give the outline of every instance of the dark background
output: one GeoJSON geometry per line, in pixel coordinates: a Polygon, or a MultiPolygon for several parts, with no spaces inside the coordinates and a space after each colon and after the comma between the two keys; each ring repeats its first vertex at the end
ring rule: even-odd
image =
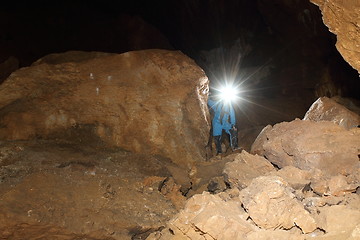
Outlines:
{"type": "Polygon", "coordinates": [[[2,2],[0,8],[0,63],[13,56],[19,60],[19,67],[28,66],[39,58],[51,53],[58,53],[71,50],[98,51],[120,53],[128,51],[152,48],[174,49],[179,50],[195,60],[205,71],[213,84],[223,79],[224,75],[230,76],[235,81],[246,82],[248,88],[253,88],[252,94],[272,97],[280,95],[303,98],[310,102],[322,95],[331,97],[337,95],[348,97],[359,98],[360,86],[357,72],[346,63],[335,48],[336,38],[322,22],[320,9],[306,0],[200,0],[116,1],[69,1],[20,1],[2,2]]]}

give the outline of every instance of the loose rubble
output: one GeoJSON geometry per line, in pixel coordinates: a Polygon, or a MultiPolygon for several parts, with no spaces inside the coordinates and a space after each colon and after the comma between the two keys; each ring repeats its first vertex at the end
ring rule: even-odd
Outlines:
{"type": "Polygon", "coordinates": [[[358,190],[360,186],[360,168],[359,164],[360,142],[360,132],[358,128],[347,129],[329,121],[314,121],[297,119],[291,122],[268,126],[262,131],[257,140],[253,145],[252,154],[243,151],[225,157],[232,160],[225,164],[223,175],[228,187],[223,192],[205,193],[195,195],[186,202],[185,208],[169,221],[166,227],[149,235],[148,240],[206,239],[279,240],[285,239],[308,240],[351,240],[360,239],[360,196],[358,190]]]}

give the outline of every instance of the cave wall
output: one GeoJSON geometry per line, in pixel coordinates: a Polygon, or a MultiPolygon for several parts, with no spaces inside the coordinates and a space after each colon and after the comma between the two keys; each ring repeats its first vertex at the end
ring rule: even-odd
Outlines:
{"type": "Polygon", "coordinates": [[[341,54],[348,63],[355,69],[360,73],[360,2],[356,0],[311,0],[311,2],[317,5],[321,10],[324,22],[329,29],[330,32],[336,34],[337,38],[336,47],[341,54]]]}

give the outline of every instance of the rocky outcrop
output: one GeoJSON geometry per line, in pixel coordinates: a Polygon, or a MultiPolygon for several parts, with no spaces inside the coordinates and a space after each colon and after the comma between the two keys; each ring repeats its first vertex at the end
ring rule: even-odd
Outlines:
{"type": "Polygon", "coordinates": [[[268,128],[259,135],[258,139],[262,139],[261,143],[257,141],[256,146],[262,146],[258,148],[253,147],[252,154],[263,154],[267,159],[280,168],[287,166],[294,166],[303,170],[318,169],[325,172],[330,175],[335,175],[339,174],[346,175],[350,174],[359,167],[359,163],[358,158],[360,142],[360,130],[357,128],[347,130],[329,121],[316,122],[301,120],[298,119],[291,122],[285,122],[277,124],[270,128],[268,128]]]}
{"type": "Polygon", "coordinates": [[[359,1],[353,0],[344,1],[342,0],[311,0],[311,2],[319,6],[319,7],[322,12],[324,22],[328,27],[331,32],[337,35],[337,41],[336,46],[338,50],[347,62],[355,69],[360,73],[360,52],[359,48],[360,44],[360,5],[359,1]]]}
{"type": "Polygon", "coordinates": [[[266,174],[272,171],[275,171],[275,169],[268,160],[261,156],[255,155],[250,154],[243,150],[240,154],[232,155],[234,156],[234,160],[226,164],[223,173],[225,177],[225,181],[233,188],[238,187],[236,188],[242,189],[248,187],[251,181],[255,178],[266,174]]]}
{"type": "Polygon", "coordinates": [[[326,97],[322,97],[315,101],[305,115],[303,119],[305,120],[320,121],[330,121],[342,126],[347,129],[357,127],[360,123],[360,116],[357,114],[349,110],[345,107],[333,100],[326,97]]]}
{"type": "Polygon", "coordinates": [[[86,61],[55,64],[49,64],[45,63],[18,70],[7,79],[0,87],[0,140],[13,140],[39,138],[73,138],[77,137],[79,141],[84,142],[98,138],[110,145],[117,146],[130,151],[161,155],[177,163],[184,164],[205,159],[205,147],[207,143],[209,128],[207,105],[208,80],[203,71],[190,59],[180,52],[161,50],[146,50],[110,56],[98,57],[86,61]]]}

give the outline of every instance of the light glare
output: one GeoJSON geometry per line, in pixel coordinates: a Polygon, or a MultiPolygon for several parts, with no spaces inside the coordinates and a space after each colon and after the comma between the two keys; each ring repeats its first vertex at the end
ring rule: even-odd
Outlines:
{"type": "Polygon", "coordinates": [[[224,100],[226,102],[231,102],[235,101],[238,96],[237,97],[238,92],[237,89],[232,86],[225,86],[220,89],[220,93],[219,95],[221,100],[224,100]]]}

